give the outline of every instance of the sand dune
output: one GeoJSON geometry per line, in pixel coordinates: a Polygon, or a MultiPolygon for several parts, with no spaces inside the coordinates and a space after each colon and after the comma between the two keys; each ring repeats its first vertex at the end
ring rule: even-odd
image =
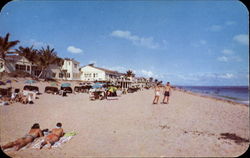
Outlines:
{"type": "MultiPolygon", "coordinates": [[[[203,156],[208,157],[215,156],[219,157],[226,156],[238,156],[244,153],[249,146],[249,142],[235,143],[234,140],[220,138],[222,133],[233,133],[242,138],[249,139],[249,107],[241,104],[234,104],[223,101],[198,96],[179,91],[174,91],[170,99],[170,104],[163,104],[153,105],[152,102],[154,93],[153,90],[146,90],[123,95],[117,100],[90,101],[87,94],[71,94],[67,97],[45,94],[43,92],[45,86],[50,84],[47,82],[36,83],[43,94],[38,96],[34,104],[29,104],[25,105],[17,103],[7,106],[0,106],[0,129],[1,135],[0,144],[2,145],[17,138],[21,137],[28,131],[32,124],[36,122],[40,123],[41,128],[53,128],[58,121],[62,122],[65,132],[76,131],[77,135],[59,148],[37,150],[30,148],[16,152],[8,150],[7,154],[13,157],[78,157],[91,156],[95,157],[106,156],[104,157],[115,156],[123,157],[132,156],[157,156],[155,157],[164,156],[174,157],[187,156],[191,157],[196,156],[200,157],[203,156]]],[[[17,87],[23,87],[22,82],[12,83],[17,87]]]]}

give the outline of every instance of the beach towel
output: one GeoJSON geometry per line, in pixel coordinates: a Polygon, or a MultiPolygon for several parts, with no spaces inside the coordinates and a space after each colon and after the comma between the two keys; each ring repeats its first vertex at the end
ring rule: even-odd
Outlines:
{"type": "MultiPolygon", "coordinates": [[[[52,144],[52,148],[61,147],[62,144],[67,142],[71,139],[76,135],[76,132],[68,132],[64,134],[65,135],[58,140],[60,141],[57,141],[53,146],[52,144]]],[[[43,138],[41,139],[40,139],[36,141],[35,141],[31,144],[34,144],[30,146],[33,146],[30,148],[40,148],[41,143],[43,142],[44,138],[43,138]]],[[[45,147],[49,147],[49,146],[47,143],[44,147],[47,148],[45,147]]]]}
{"type": "MultiPolygon", "coordinates": [[[[52,148],[61,147],[62,144],[67,142],[74,137],[77,133],[75,132],[68,132],[66,133],[65,133],[63,137],[60,138],[58,142],[56,142],[53,146],[52,144],[52,148]]],[[[31,147],[31,148],[35,149],[39,149],[42,142],[43,142],[44,138],[45,137],[38,137],[40,138],[36,138],[33,142],[28,144],[19,150],[23,150],[31,147]]],[[[13,146],[13,148],[9,148],[4,150],[5,151],[10,151],[12,150],[13,152],[14,148],[13,146]]],[[[47,148],[50,146],[47,144],[43,147],[47,148]]]]}

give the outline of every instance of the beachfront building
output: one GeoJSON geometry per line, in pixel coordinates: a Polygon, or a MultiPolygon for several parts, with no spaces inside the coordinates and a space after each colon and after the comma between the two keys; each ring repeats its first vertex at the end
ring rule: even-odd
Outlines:
{"type": "Polygon", "coordinates": [[[5,63],[3,59],[1,57],[0,59],[0,72],[4,72],[5,68],[4,63],[5,63]]]}
{"type": "Polygon", "coordinates": [[[2,59],[0,59],[1,62],[0,65],[3,68],[0,68],[0,72],[5,72],[9,73],[17,71],[21,71],[26,72],[33,75],[37,76],[39,75],[41,71],[37,69],[37,66],[24,57],[14,54],[16,55],[8,55],[5,57],[5,61],[2,59]]]}
{"type": "Polygon", "coordinates": [[[48,69],[48,71],[46,77],[56,79],[73,80],[80,80],[80,73],[79,69],[80,67],[80,63],[77,61],[73,59],[71,59],[65,58],[64,61],[62,68],[55,64],[50,65],[48,69]]]}
{"type": "Polygon", "coordinates": [[[139,87],[142,88],[149,86],[149,79],[142,77],[138,77],[134,78],[134,84],[139,87]]]}
{"type": "Polygon", "coordinates": [[[126,78],[124,73],[121,73],[117,71],[109,70],[107,69],[94,66],[94,64],[91,64],[84,66],[80,68],[81,76],[82,77],[80,77],[82,81],[86,81],[91,82],[95,81],[98,82],[111,83],[117,85],[118,85],[123,88],[129,88],[133,81],[127,78],[126,78]]]}

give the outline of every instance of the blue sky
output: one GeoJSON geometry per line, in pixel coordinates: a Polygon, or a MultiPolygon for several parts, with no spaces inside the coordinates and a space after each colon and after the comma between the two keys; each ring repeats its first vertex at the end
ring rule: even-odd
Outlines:
{"type": "Polygon", "coordinates": [[[129,69],[133,70],[137,76],[152,77],[165,82],[168,81],[175,85],[248,85],[249,77],[249,46],[248,11],[242,3],[236,0],[220,1],[200,0],[202,1],[152,1],[141,1],[76,1],[72,2],[68,1],[55,1],[51,2],[47,1],[23,1],[19,0],[8,3],[2,10],[0,16],[0,36],[4,36],[8,31],[11,35],[10,40],[21,40],[19,45],[26,46],[34,45],[37,49],[49,45],[54,48],[59,56],[73,58],[81,63],[82,66],[93,62],[97,66],[125,72],[129,69]]]}

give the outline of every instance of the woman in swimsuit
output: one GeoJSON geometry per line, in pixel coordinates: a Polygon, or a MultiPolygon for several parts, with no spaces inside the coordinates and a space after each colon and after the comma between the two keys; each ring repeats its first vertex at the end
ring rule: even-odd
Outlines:
{"type": "Polygon", "coordinates": [[[169,100],[170,93],[171,89],[170,82],[167,82],[166,86],[164,88],[164,95],[163,102],[164,104],[168,104],[169,100]],[[165,103],[166,98],[167,100],[165,103]]]}
{"type": "Polygon", "coordinates": [[[155,96],[153,102],[153,104],[158,104],[158,102],[160,95],[160,88],[158,83],[155,88],[155,96]]]}
{"type": "Polygon", "coordinates": [[[62,127],[61,129],[62,125],[61,123],[57,123],[56,126],[56,128],[52,129],[51,133],[45,137],[44,141],[41,143],[40,149],[42,149],[44,145],[49,144],[49,148],[51,148],[51,147],[55,142],[59,141],[60,137],[63,136],[64,133],[62,127]]]}
{"type": "Polygon", "coordinates": [[[29,143],[33,142],[35,138],[43,136],[43,134],[38,123],[35,123],[31,128],[28,134],[26,134],[21,138],[20,138],[15,141],[8,143],[0,148],[4,149],[3,150],[8,148],[15,147],[16,152],[17,151],[29,143]]]}

